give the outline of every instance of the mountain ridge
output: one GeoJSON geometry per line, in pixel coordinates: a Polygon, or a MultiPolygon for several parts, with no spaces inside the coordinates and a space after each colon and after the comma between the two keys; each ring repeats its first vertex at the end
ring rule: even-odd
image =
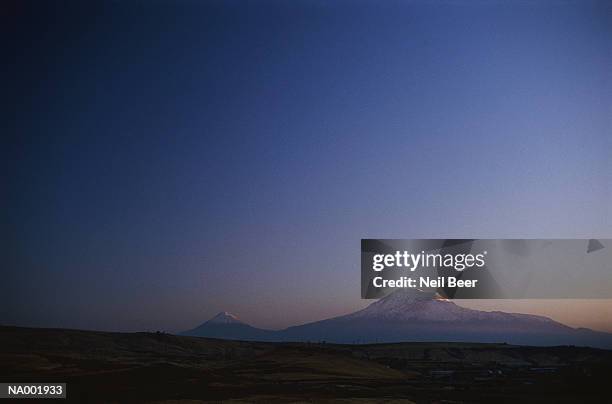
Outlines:
{"type": "Polygon", "coordinates": [[[221,312],[240,322],[221,323],[212,321],[221,314],[191,330],[181,333],[183,335],[262,341],[281,342],[323,341],[337,343],[381,343],[418,341],[425,342],[502,342],[514,344],[547,346],[556,345],[578,345],[612,349],[612,334],[581,328],[573,328],[544,316],[496,311],[484,311],[466,308],[430,293],[399,290],[374,302],[365,308],[348,314],[294,326],[275,331],[257,328],[242,322],[230,313],[221,312]]]}

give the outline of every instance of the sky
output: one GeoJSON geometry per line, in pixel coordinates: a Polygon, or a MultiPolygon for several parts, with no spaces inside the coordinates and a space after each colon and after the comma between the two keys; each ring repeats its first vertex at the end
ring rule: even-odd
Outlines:
{"type": "MultiPolygon", "coordinates": [[[[2,269],[0,324],[128,331],[188,329],[225,310],[260,328],[280,328],[351,312],[370,303],[360,299],[359,251],[361,238],[612,238],[612,3],[591,1],[387,1],[132,1],[91,2],[11,2],[2,12],[3,37],[8,39],[5,94],[9,100],[3,139],[2,269]]],[[[612,300],[570,301],[461,301],[468,307],[545,314],[571,325],[612,331],[612,300]]]]}

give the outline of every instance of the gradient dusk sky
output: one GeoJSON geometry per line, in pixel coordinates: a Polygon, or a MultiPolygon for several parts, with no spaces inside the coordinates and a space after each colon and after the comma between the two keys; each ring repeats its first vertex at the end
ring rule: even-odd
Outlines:
{"type": "MultiPolygon", "coordinates": [[[[92,2],[14,1],[2,11],[4,38],[8,39],[5,93],[9,108],[4,131],[3,268],[1,324],[116,330],[185,330],[226,309],[255,326],[277,328],[347,313],[370,303],[360,299],[359,251],[361,238],[612,238],[612,2],[578,1],[125,1],[92,2]]],[[[466,302],[467,306],[547,314],[571,324],[612,331],[612,300],[579,302],[569,300],[555,306],[550,302],[466,302]]]]}

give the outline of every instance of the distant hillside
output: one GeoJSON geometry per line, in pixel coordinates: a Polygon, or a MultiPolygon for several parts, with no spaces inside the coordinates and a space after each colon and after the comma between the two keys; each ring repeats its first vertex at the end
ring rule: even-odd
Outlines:
{"type": "Polygon", "coordinates": [[[502,344],[444,343],[412,343],[353,345],[340,345],[325,343],[273,343],[236,341],[178,336],[160,333],[118,333],[71,330],[0,327],[0,380],[5,382],[44,381],[67,382],[68,402],[145,402],[190,404],[204,402],[251,403],[332,402],[383,403],[444,402],[601,402],[601,393],[612,372],[612,351],[569,347],[525,347],[502,344]]]}

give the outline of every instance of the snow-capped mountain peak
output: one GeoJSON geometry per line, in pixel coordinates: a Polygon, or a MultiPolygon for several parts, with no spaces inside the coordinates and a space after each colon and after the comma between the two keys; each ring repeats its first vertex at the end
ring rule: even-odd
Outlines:
{"type": "Polygon", "coordinates": [[[208,319],[207,323],[214,324],[242,324],[243,322],[238,319],[238,317],[233,314],[226,311],[224,311],[219,313],[215,316],[209,320],[208,319]]]}
{"type": "Polygon", "coordinates": [[[400,289],[373,303],[364,309],[349,315],[349,317],[356,318],[402,321],[408,320],[441,322],[491,321],[510,321],[518,318],[541,322],[553,322],[549,318],[532,315],[508,313],[496,311],[490,312],[470,309],[458,305],[442,297],[431,291],[408,290],[400,289]]]}
{"type": "Polygon", "coordinates": [[[353,318],[375,318],[389,320],[410,320],[449,321],[463,319],[470,317],[478,317],[481,312],[461,307],[452,302],[442,298],[433,292],[408,290],[399,290],[373,303],[364,309],[350,315],[349,316],[353,318]]]}

